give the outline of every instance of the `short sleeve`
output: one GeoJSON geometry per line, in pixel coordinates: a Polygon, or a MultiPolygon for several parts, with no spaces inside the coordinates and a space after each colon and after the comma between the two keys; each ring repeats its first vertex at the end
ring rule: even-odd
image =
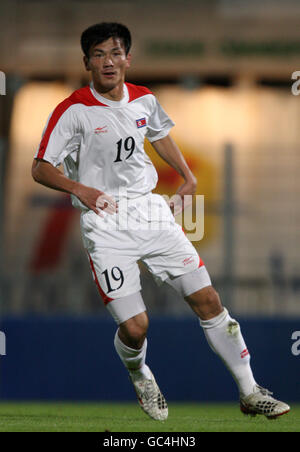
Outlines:
{"type": "Polygon", "coordinates": [[[156,98],[154,97],[155,102],[154,109],[148,120],[146,136],[150,142],[154,142],[167,136],[171,128],[176,124],[172,121],[169,117],[164,110],[156,98]]]}
{"type": "Polygon", "coordinates": [[[79,149],[80,141],[80,132],[78,124],[78,120],[75,113],[75,106],[65,101],[56,108],[50,116],[45,127],[40,145],[35,155],[35,158],[39,158],[50,162],[53,166],[58,167],[69,154],[79,149]]]}

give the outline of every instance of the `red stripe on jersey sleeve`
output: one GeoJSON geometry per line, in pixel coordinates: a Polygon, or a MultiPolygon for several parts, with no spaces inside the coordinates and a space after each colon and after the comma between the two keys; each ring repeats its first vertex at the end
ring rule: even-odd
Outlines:
{"type": "Polygon", "coordinates": [[[133,85],[135,84],[126,83],[127,89],[128,87],[129,98],[129,102],[130,102],[140,97],[144,96],[148,94],[153,94],[149,89],[143,86],[133,85]]]}
{"type": "Polygon", "coordinates": [[[51,134],[57,123],[66,110],[73,105],[78,104],[82,104],[86,106],[102,106],[107,107],[107,105],[103,104],[96,99],[92,94],[89,86],[87,86],[77,90],[69,97],[60,103],[55,109],[51,116],[41,142],[37,156],[37,158],[42,159],[45,153],[51,134]]]}
{"type": "Polygon", "coordinates": [[[73,105],[69,98],[67,98],[57,106],[51,116],[41,142],[37,156],[37,158],[38,158],[42,159],[46,151],[47,146],[50,138],[50,136],[58,121],[65,111],[72,105],[73,105]]]}

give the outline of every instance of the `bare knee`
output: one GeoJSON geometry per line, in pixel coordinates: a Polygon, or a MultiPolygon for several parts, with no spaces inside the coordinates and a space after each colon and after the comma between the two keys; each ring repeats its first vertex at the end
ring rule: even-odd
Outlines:
{"type": "Polygon", "coordinates": [[[215,289],[211,286],[209,286],[204,288],[185,298],[185,299],[196,314],[199,317],[203,320],[208,320],[220,314],[223,310],[219,295],[215,289]]]}
{"type": "Polygon", "coordinates": [[[121,340],[124,344],[131,348],[140,349],[142,346],[146,337],[148,328],[149,321],[146,312],[141,313],[136,316],[131,318],[119,325],[119,331],[118,333],[121,340]]]}

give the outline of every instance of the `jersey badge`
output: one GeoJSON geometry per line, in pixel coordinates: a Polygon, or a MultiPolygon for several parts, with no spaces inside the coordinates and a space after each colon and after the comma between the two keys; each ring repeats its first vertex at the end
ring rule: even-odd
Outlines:
{"type": "Polygon", "coordinates": [[[146,119],[145,117],[143,118],[137,119],[136,122],[137,128],[140,128],[146,126],[146,119]]]}

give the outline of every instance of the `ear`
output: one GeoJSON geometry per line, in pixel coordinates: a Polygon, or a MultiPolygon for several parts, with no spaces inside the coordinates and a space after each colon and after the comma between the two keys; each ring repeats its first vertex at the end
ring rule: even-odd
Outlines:
{"type": "Polygon", "coordinates": [[[132,56],[129,52],[126,58],[127,60],[126,68],[129,68],[131,64],[131,62],[132,56]]]}
{"type": "Polygon", "coordinates": [[[86,70],[89,71],[91,70],[89,64],[89,59],[84,55],[83,59],[84,65],[86,70]]]}

